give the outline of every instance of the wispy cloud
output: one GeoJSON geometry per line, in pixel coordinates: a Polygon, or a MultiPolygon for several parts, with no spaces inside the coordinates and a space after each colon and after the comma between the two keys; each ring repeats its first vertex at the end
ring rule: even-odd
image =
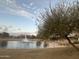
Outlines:
{"type": "Polygon", "coordinates": [[[30,6],[33,6],[35,4],[32,2],[31,1],[30,6]]]}
{"type": "MultiPolygon", "coordinates": [[[[24,8],[17,4],[16,0],[0,0],[0,4],[1,6],[0,7],[2,8],[6,8],[4,9],[9,11],[8,14],[21,16],[26,17],[28,17],[33,18],[34,16],[35,15],[31,13],[24,8]]],[[[33,5],[33,3],[29,4],[32,5],[33,5]]]]}
{"type": "Polygon", "coordinates": [[[26,17],[32,17],[33,19],[34,15],[22,9],[23,10],[16,10],[19,12],[16,12],[17,14],[18,15],[26,17]]]}

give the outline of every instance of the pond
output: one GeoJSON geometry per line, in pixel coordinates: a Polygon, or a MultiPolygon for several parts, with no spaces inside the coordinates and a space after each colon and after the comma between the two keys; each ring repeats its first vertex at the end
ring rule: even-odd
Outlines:
{"type": "Polygon", "coordinates": [[[45,48],[44,43],[44,42],[32,41],[28,41],[30,40],[26,41],[7,41],[7,45],[1,46],[0,44],[0,48],[4,48],[17,49],[21,49],[24,48],[22,49],[27,48],[45,48]]]}

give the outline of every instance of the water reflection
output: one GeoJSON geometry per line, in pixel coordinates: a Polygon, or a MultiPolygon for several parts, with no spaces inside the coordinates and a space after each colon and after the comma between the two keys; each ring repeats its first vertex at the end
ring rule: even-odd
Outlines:
{"type": "Polygon", "coordinates": [[[6,41],[1,41],[0,43],[0,47],[5,48],[7,46],[8,42],[6,41]]]}
{"type": "Polygon", "coordinates": [[[42,42],[36,41],[28,42],[16,41],[10,41],[6,42],[8,43],[6,47],[7,48],[44,48],[44,43],[42,42]]]}
{"type": "Polygon", "coordinates": [[[48,42],[44,41],[44,47],[45,49],[48,45],[48,42]]]}
{"type": "Polygon", "coordinates": [[[36,45],[38,49],[41,45],[41,41],[37,41],[36,44],[36,45]]]}

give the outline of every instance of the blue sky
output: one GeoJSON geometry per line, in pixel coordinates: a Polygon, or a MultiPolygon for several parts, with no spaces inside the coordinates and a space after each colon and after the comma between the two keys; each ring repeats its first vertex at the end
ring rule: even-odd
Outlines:
{"type": "Polygon", "coordinates": [[[36,32],[37,31],[36,20],[37,16],[39,15],[40,11],[44,10],[44,9],[49,7],[49,5],[50,1],[51,1],[53,7],[57,4],[57,0],[4,0],[0,0],[0,27],[0,31],[4,31],[2,30],[1,29],[5,29],[2,27],[6,27],[5,26],[9,28],[7,31],[10,32],[36,32]]]}

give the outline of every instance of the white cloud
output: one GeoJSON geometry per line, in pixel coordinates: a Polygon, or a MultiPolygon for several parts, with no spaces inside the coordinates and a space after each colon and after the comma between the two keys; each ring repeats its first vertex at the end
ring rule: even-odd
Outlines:
{"type": "Polygon", "coordinates": [[[31,1],[30,6],[33,6],[35,4],[32,2],[31,1]]]}
{"type": "Polygon", "coordinates": [[[22,3],[23,8],[24,7],[27,7],[29,10],[31,7],[24,3],[22,3]]]}
{"type": "Polygon", "coordinates": [[[24,3],[21,4],[25,7],[26,7],[28,6],[24,3]]]}
{"type": "Polygon", "coordinates": [[[9,3],[12,3],[12,0],[5,0],[9,3]]]}
{"type": "MultiPolygon", "coordinates": [[[[6,13],[8,13],[8,14],[21,16],[25,17],[34,18],[36,18],[33,16],[35,15],[31,13],[27,11],[27,10],[16,3],[16,0],[7,0],[3,1],[5,0],[0,0],[1,5],[0,3],[1,6],[0,7],[6,8],[4,9],[10,11],[6,13]],[[4,3],[1,3],[2,2],[4,3]]],[[[29,4],[32,5],[33,5],[33,3],[29,4]]],[[[25,6],[24,3],[23,5],[25,6]]]]}
{"type": "Polygon", "coordinates": [[[34,9],[34,10],[38,8],[34,6],[32,9],[34,9]]]}
{"type": "Polygon", "coordinates": [[[16,12],[17,14],[18,15],[26,17],[34,17],[34,15],[24,10],[16,10],[19,12],[16,12]]]}

